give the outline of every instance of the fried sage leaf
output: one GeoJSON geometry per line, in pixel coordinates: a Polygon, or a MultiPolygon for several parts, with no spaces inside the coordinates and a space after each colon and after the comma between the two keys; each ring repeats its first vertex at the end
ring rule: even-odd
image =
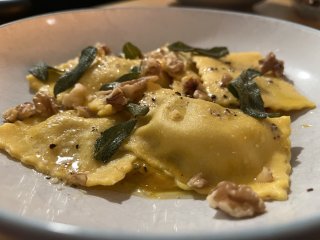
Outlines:
{"type": "Polygon", "coordinates": [[[130,72],[125,74],[121,76],[116,80],[114,82],[103,84],[100,88],[100,90],[111,90],[115,88],[119,83],[128,81],[139,78],[140,76],[140,68],[137,66],[136,66],[132,68],[130,72]]]}
{"type": "Polygon", "coordinates": [[[29,73],[31,74],[38,79],[43,82],[44,82],[48,81],[49,73],[49,71],[52,71],[58,73],[63,73],[63,71],[48,65],[44,62],[39,62],[31,68],[29,69],[29,73]]]}
{"type": "Polygon", "coordinates": [[[137,122],[137,120],[136,119],[132,119],[125,122],[123,122],[108,129],[101,133],[101,137],[97,139],[95,145],[94,158],[105,163],[109,162],[111,158],[121,145],[126,138],[130,135],[134,128],[137,122]]]}
{"type": "Polygon", "coordinates": [[[145,106],[133,103],[128,103],[126,106],[129,112],[135,117],[141,116],[145,116],[149,111],[149,107],[147,106],[145,106]]]}
{"type": "Polygon", "coordinates": [[[229,83],[228,87],[229,91],[236,97],[239,99],[240,105],[240,109],[245,113],[253,117],[258,118],[275,117],[280,115],[276,113],[268,113],[265,111],[264,104],[263,100],[261,96],[260,90],[256,83],[253,79],[256,77],[261,75],[261,73],[253,69],[248,69],[242,72],[240,76],[234,80],[229,83]]]}
{"type": "Polygon", "coordinates": [[[169,45],[168,48],[170,51],[174,51],[191,52],[196,54],[210,57],[215,58],[220,58],[228,54],[229,52],[228,48],[224,47],[215,47],[208,49],[207,49],[192,47],[180,41],[178,41],[169,45]]]}
{"type": "Polygon", "coordinates": [[[130,59],[139,59],[143,58],[143,55],[141,51],[138,47],[134,45],[130,42],[126,42],[128,43],[125,43],[122,50],[124,54],[125,58],[130,59]]]}
{"type": "Polygon", "coordinates": [[[54,87],[54,94],[55,96],[60,93],[74,86],[79,80],[85,72],[90,66],[96,57],[97,53],[97,49],[94,47],[90,46],[82,50],[81,54],[79,58],[79,61],[76,67],[70,71],[65,73],[59,78],[54,87]]]}

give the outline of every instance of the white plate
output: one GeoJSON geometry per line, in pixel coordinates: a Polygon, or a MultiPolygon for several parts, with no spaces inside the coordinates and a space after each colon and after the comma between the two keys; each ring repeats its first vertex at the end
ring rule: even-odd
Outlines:
{"type": "MultiPolygon", "coordinates": [[[[149,238],[158,239],[168,238],[181,239],[260,239],[304,236],[320,227],[320,163],[319,159],[320,117],[319,108],[305,113],[293,122],[292,137],[293,168],[291,190],[288,201],[267,203],[268,212],[256,218],[241,220],[230,220],[210,209],[205,201],[188,199],[166,200],[146,199],[113,192],[99,191],[84,191],[70,187],[50,184],[42,175],[12,159],[5,154],[0,154],[0,187],[1,191],[0,204],[0,230],[23,238],[28,235],[39,239],[64,237],[82,239],[145,239],[149,238]],[[313,192],[307,192],[307,188],[314,188],[313,192]],[[304,124],[313,125],[304,129],[304,124]]],[[[166,43],[180,40],[192,45],[205,47],[218,46],[228,46],[231,51],[259,51],[265,54],[273,50],[280,59],[285,59],[285,72],[301,92],[317,103],[320,103],[320,53],[320,31],[277,20],[249,15],[226,12],[176,8],[144,9],[122,9],[92,10],[60,13],[32,18],[6,25],[0,28],[0,111],[25,101],[29,101],[31,97],[25,77],[29,67],[40,60],[54,65],[72,57],[85,47],[98,41],[104,42],[115,52],[120,51],[122,44],[127,41],[133,42],[145,51],[153,49],[166,43]]]]}

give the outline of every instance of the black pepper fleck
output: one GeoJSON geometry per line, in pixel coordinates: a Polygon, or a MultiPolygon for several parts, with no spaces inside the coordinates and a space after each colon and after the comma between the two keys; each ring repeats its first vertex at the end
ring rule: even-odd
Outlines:
{"type": "Polygon", "coordinates": [[[50,180],[51,178],[51,176],[46,176],[45,179],[50,180]]]}
{"type": "Polygon", "coordinates": [[[49,147],[51,149],[55,148],[56,146],[56,144],[50,144],[49,147]]]}
{"type": "Polygon", "coordinates": [[[228,96],[224,94],[223,97],[223,98],[227,99],[228,97],[228,96]]]}
{"type": "Polygon", "coordinates": [[[75,148],[76,146],[76,149],[79,149],[79,144],[76,144],[75,148]]]}
{"type": "Polygon", "coordinates": [[[147,174],[148,170],[147,167],[145,165],[143,168],[145,173],[146,172],[147,174]]]}
{"type": "Polygon", "coordinates": [[[153,97],[150,99],[154,102],[157,100],[155,99],[157,98],[153,97]]]}
{"type": "Polygon", "coordinates": [[[215,71],[219,69],[216,67],[210,67],[206,70],[209,71],[215,71]]]}
{"type": "Polygon", "coordinates": [[[312,188],[309,188],[308,187],[307,192],[311,192],[315,189],[312,188]]]}
{"type": "Polygon", "coordinates": [[[176,95],[181,96],[181,93],[179,92],[175,92],[176,95]]]}
{"type": "Polygon", "coordinates": [[[216,101],[217,98],[216,95],[212,95],[209,97],[213,100],[211,101],[216,101]]]}

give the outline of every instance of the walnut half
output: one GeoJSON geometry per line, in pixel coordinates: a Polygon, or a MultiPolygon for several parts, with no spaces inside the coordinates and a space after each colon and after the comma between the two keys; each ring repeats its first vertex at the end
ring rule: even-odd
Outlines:
{"type": "Polygon", "coordinates": [[[234,183],[226,181],[221,181],[217,186],[212,193],[207,196],[207,200],[210,206],[214,208],[218,208],[229,215],[236,218],[240,218],[251,217],[258,214],[265,212],[265,205],[263,201],[249,186],[245,185],[238,185],[234,183]]]}

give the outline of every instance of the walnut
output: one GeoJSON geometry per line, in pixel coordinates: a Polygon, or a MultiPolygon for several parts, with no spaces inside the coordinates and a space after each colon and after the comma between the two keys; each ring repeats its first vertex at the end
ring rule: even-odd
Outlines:
{"type": "Polygon", "coordinates": [[[232,80],[233,79],[231,75],[227,73],[225,73],[222,75],[221,82],[220,86],[223,87],[227,87],[228,85],[232,80]]]}
{"type": "Polygon", "coordinates": [[[189,75],[187,76],[186,76],[181,79],[182,85],[182,91],[184,95],[198,99],[206,100],[207,101],[211,101],[211,99],[206,92],[201,80],[198,76],[194,75],[189,75]]]}
{"type": "Polygon", "coordinates": [[[3,118],[5,122],[10,122],[12,123],[18,120],[23,120],[32,116],[36,114],[36,110],[34,104],[30,102],[26,102],[15,107],[9,109],[3,113],[3,118]]]}
{"type": "Polygon", "coordinates": [[[143,76],[156,75],[160,75],[161,69],[161,65],[159,61],[154,58],[148,57],[150,58],[144,58],[146,59],[142,60],[141,69],[141,73],[143,76]]]}
{"type": "Polygon", "coordinates": [[[264,59],[260,60],[259,61],[261,74],[264,74],[270,71],[271,71],[273,75],[279,77],[283,77],[284,66],[284,62],[280,60],[278,60],[273,52],[270,52],[264,59]]]}
{"type": "Polygon", "coordinates": [[[199,87],[201,83],[201,81],[199,77],[191,75],[192,76],[188,75],[190,76],[186,76],[181,79],[182,84],[182,88],[183,94],[187,96],[192,97],[194,93],[199,87]]]}
{"type": "Polygon", "coordinates": [[[48,117],[58,113],[59,109],[59,107],[54,97],[50,96],[44,91],[38,91],[33,98],[33,101],[37,114],[43,117],[48,117]]]}
{"type": "Polygon", "coordinates": [[[207,180],[203,178],[203,174],[201,172],[197,174],[190,179],[187,183],[188,186],[192,188],[197,188],[199,189],[205,187],[208,183],[208,181],[207,180]]]}
{"type": "Polygon", "coordinates": [[[234,183],[226,181],[221,181],[217,186],[212,193],[207,196],[208,201],[210,206],[214,208],[218,208],[231,216],[237,218],[251,217],[257,214],[261,214],[261,213],[265,212],[265,205],[263,201],[249,186],[245,185],[238,185],[234,183]]]}
{"type": "Polygon", "coordinates": [[[69,93],[65,93],[62,97],[61,102],[62,100],[62,105],[70,108],[73,107],[73,108],[75,107],[84,105],[86,101],[87,92],[87,88],[83,85],[81,83],[77,83],[71,90],[69,93]]]}
{"type": "Polygon", "coordinates": [[[86,186],[87,180],[87,174],[83,173],[71,173],[69,177],[68,178],[68,183],[77,185],[82,186],[86,186]]]}
{"type": "Polygon", "coordinates": [[[155,58],[156,59],[161,59],[168,53],[168,49],[166,48],[159,48],[146,54],[144,55],[147,57],[155,58]]]}
{"type": "Polygon", "coordinates": [[[98,43],[94,46],[97,48],[98,52],[99,53],[96,55],[101,56],[109,55],[111,53],[111,49],[107,46],[106,45],[101,43],[98,43]]]}
{"type": "Polygon", "coordinates": [[[169,75],[174,77],[175,76],[181,74],[185,70],[185,66],[184,62],[180,59],[179,59],[175,53],[171,52],[164,56],[164,67],[166,71],[169,75]]]}
{"type": "Polygon", "coordinates": [[[77,106],[76,108],[75,106],[76,113],[77,111],[77,116],[85,118],[89,118],[94,116],[95,115],[88,107],[84,106],[77,106]]]}
{"type": "Polygon", "coordinates": [[[147,76],[145,77],[141,77],[141,78],[121,83],[108,94],[106,98],[107,103],[119,109],[120,108],[125,105],[130,101],[135,102],[133,101],[139,100],[147,89],[147,82],[150,81],[155,81],[159,79],[158,76],[147,76]]]}
{"type": "Polygon", "coordinates": [[[114,107],[118,109],[123,107],[124,106],[128,103],[128,100],[121,89],[122,88],[116,87],[106,98],[106,103],[110,104],[114,107]]]}

